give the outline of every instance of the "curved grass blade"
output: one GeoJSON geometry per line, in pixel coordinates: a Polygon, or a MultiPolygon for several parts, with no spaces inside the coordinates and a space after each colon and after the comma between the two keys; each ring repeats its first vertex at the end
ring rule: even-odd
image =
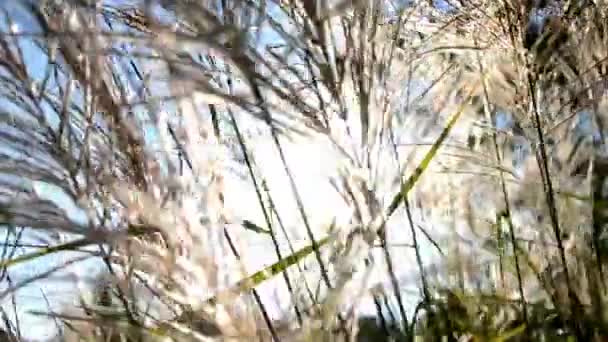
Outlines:
{"type": "Polygon", "coordinates": [[[263,228],[250,221],[246,220],[243,220],[242,225],[245,229],[250,230],[254,232],[262,234],[266,234],[270,235],[272,234],[270,230],[266,229],[263,228]]]}
{"type": "MultiPolygon", "coordinates": [[[[247,287],[253,287],[257,286],[266,280],[285,271],[289,267],[294,265],[313,252],[313,247],[312,244],[303,248],[275,263],[253,274],[247,278],[237,283],[237,287],[248,289],[247,287]]],[[[330,237],[326,237],[317,242],[318,247],[321,247],[330,241],[330,237]]]]}
{"type": "Polygon", "coordinates": [[[447,124],[415,170],[403,184],[399,193],[394,196],[387,212],[387,218],[391,216],[394,212],[403,202],[407,195],[415,185],[423,173],[428,167],[442,145],[444,143],[450,132],[465,109],[472,96],[479,86],[479,83],[470,89],[468,94],[457,110],[448,120],[447,124]]]}
{"type": "MultiPolygon", "coordinates": [[[[43,247],[39,250],[35,252],[29,253],[10,259],[0,261],[0,269],[11,267],[49,255],[60,252],[68,251],[90,253],[90,251],[81,250],[78,248],[86,247],[92,245],[96,245],[105,242],[103,238],[84,237],[79,239],[56,245],[47,247],[43,247]]],[[[146,234],[146,231],[142,230],[143,231],[130,231],[129,236],[142,236],[146,234]]]]}
{"type": "MultiPolygon", "coordinates": [[[[313,244],[311,244],[296,251],[292,254],[287,256],[275,263],[262,269],[243,279],[237,282],[231,289],[226,291],[231,295],[240,294],[250,290],[267,280],[286,271],[290,267],[295,265],[314,252],[313,244]]],[[[331,235],[317,241],[317,248],[320,248],[332,240],[331,235]]],[[[207,302],[210,304],[216,303],[218,297],[223,297],[223,292],[211,298],[207,302]]]]}
{"type": "Polygon", "coordinates": [[[11,259],[0,261],[0,269],[2,269],[14,266],[46,256],[52,254],[64,251],[81,251],[77,249],[83,247],[96,243],[89,238],[82,238],[80,239],[61,244],[42,248],[38,251],[22,255],[11,259]]]}
{"type": "Polygon", "coordinates": [[[524,323],[510,330],[509,330],[500,336],[497,337],[491,340],[494,342],[504,342],[521,334],[526,330],[526,324],[524,323]]]}
{"type": "MultiPolygon", "coordinates": [[[[285,271],[290,267],[297,264],[303,259],[313,253],[315,248],[311,244],[296,251],[290,255],[285,257],[277,262],[258,271],[236,283],[232,288],[221,292],[210,298],[206,302],[207,305],[213,305],[217,304],[219,298],[224,298],[241,294],[250,290],[251,290],[265,281],[285,271]]],[[[317,241],[316,249],[325,245],[332,240],[331,235],[317,241]]],[[[187,321],[188,318],[193,312],[187,309],[177,320],[177,322],[187,321]]],[[[165,327],[160,330],[161,335],[165,333],[168,327],[165,327]]],[[[334,228],[335,224],[332,224],[330,231],[334,228]]]]}

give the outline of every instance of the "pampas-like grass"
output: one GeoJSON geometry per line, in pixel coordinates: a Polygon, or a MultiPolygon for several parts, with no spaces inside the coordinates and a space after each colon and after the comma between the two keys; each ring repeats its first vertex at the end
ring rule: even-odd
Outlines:
{"type": "MultiPolygon", "coordinates": [[[[0,215],[14,246],[19,242],[18,226],[43,234],[61,232],[77,240],[22,255],[7,246],[2,270],[70,249],[87,250],[100,264],[100,275],[81,291],[94,291],[60,310],[39,310],[63,331],[58,340],[349,340],[432,339],[438,336],[467,340],[554,338],[564,335],[601,339],[605,333],[605,146],[605,3],[563,5],[558,1],[407,2],[343,2],[158,1],[100,2],[64,0],[24,2],[7,9],[0,46],[3,109],[0,119],[0,215]],[[59,194],[88,217],[77,221],[54,196],[59,194]],[[41,184],[54,185],[51,195],[41,193],[41,184]],[[33,53],[43,57],[42,63],[32,61],[33,53]]],[[[24,280],[0,288],[4,303],[31,282],[24,280]]],[[[23,339],[17,322],[5,329],[23,339]]]]}

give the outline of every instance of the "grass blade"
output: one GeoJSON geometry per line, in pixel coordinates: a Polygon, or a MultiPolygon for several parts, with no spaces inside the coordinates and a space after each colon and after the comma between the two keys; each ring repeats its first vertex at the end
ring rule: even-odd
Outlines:
{"type": "Polygon", "coordinates": [[[479,86],[479,84],[472,87],[465,99],[461,104],[457,111],[450,117],[445,127],[437,139],[433,144],[423,159],[406,181],[403,184],[399,193],[394,196],[387,212],[387,218],[391,216],[395,211],[404,201],[408,194],[420,178],[423,173],[428,167],[442,145],[444,143],[450,132],[465,109],[467,104],[472,97],[473,94],[479,86]]]}

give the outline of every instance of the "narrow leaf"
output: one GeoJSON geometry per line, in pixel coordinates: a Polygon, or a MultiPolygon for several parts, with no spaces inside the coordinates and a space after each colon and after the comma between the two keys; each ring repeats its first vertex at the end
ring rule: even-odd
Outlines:
{"type": "Polygon", "coordinates": [[[500,336],[493,339],[492,341],[495,342],[504,342],[523,333],[524,332],[526,328],[526,324],[524,323],[515,328],[512,329],[506,332],[500,336]]]}
{"type": "Polygon", "coordinates": [[[269,234],[270,235],[271,234],[270,230],[266,229],[263,228],[247,220],[243,220],[242,225],[245,229],[253,231],[257,233],[269,234]]]}
{"type": "MultiPolygon", "coordinates": [[[[231,289],[226,292],[233,294],[237,293],[238,294],[245,292],[259,285],[265,281],[285,271],[290,267],[296,264],[314,252],[312,244],[301,249],[271,265],[264,268],[241,280],[231,289]]],[[[318,241],[316,246],[319,248],[327,244],[332,239],[328,236],[318,241]]],[[[208,299],[208,303],[216,303],[218,295],[208,299]]]]}
{"type": "Polygon", "coordinates": [[[430,163],[437,153],[442,144],[444,143],[450,132],[465,109],[467,104],[472,97],[473,94],[479,86],[477,83],[470,91],[466,98],[461,104],[457,111],[453,114],[448,121],[446,126],[423,159],[403,185],[399,193],[395,195],[388,209],[387,216],[389,218],[401,204],[407,196],[409,192],[414,186],[420,178],[423,173],[428,167],[430,163]]]}
{"type": "Polygon", "coordinates": [[[82,238],[80,239],[61,244],[53,246],[46,247],[34,252],[26,254],[10,259],[0,261],[0,269],[11,267],[26,262],[34,260],[41,257],[59,252],[66,251],[74,251],[79,248],[84,247],[88,245],[93,244],[92,240],[88,238],[82,238]]]}

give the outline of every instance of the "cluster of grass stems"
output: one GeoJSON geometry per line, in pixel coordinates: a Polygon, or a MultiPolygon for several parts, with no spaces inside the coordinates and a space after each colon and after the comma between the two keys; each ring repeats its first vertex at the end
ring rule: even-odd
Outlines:
{"type": "Polygon", "coordinates": [[[27,313],[46,317],[57,326],[56,341],[188,341],[192,340],[357,341],[434,341],[603,340],[608,337],[606,271],[608,203],[605,181],[608,171],[604,123],[608,118],[606,85],[608,69],[608,3],[604,1],[512,0],[112,0],[20,0],[0,3],[0,226],[5,235],[0,262],[0,294],[3,341],[26,341],[26,327],[20,325],[19,292],[87,259],[96,259],[100,271],[71,303],[27,313]],[[37,275],[14,281],[15,269],[42,262],[42,258],[69,253],[74,257],[37,275]],[[287,293],[277,314],[260,290],[273,282],[287,293]],[[261,241],[275,260],[257,267],[251,241],[261,241]],[[377,312],[361,315],[360,305],[366,297],[377,312]],[[66,210],[60,202],[71,202],[86,219],[66,210]],[[44,241],[36,246],[23,242],[29,235],[44,241]],[[245,201],[238,192],[246,187],[250,195],[245,201]]]}

